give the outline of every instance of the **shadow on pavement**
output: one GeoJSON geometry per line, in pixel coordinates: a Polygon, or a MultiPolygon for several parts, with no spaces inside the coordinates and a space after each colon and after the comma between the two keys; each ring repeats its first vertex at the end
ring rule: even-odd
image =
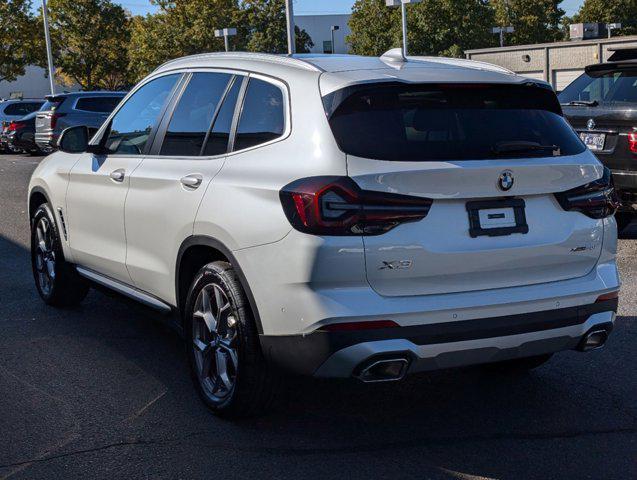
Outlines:
{"type": "Polygon", "coordinates": [[[80,307],[70,310],[54,310],[41,303],[33,287],[27,249],[0,236],[0,359],[0,419],[4,424],[0,447],[0,478],[134,478],[203,478],[224,473],[225,478],[265,477],[290,478],[352,477],[453,478],[622,478],[636,477],[634,437],[637,430],[634,360],[635,349],[625,337],[636,333],[634,317],[622,317],[607,349],[589,354],[570,352],[559,354],[547,365],[530,374],[516,377],[486,373],[478,367],[417,375],[397,384],[364,385],[354,381],[323,381],[290,377],[276,410],[261,418],[231,422],[216,418],[203,407],[191,385],[180,338],[158,321],[155,312],[92,291],[80,307]]]}

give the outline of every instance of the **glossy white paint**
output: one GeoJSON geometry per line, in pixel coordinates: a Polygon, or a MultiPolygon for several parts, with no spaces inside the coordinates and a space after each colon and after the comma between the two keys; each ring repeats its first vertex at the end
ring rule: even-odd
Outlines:
{"type": "Polygon", "coordinates": [[[615,263],[616,227],[613,218],[597,222],[577,212],[563,212],[551,195],[601,177],[603,167],[588,151],[580,156],[511,161],[415,162],[388,162],[349,157],[338,149],[324,113],[321,96],[351,83],[378,81],[425,82],[429,81],[518,83],[529,81],[508,72],[470,62],[432,59],[416,60],[396,69],[378,59],[336,55],[327,57],[303,56],[296,58],[256,54],[203,54],[170,62],[160,67],[151,77],[168,73],[217,70],[257,76],[279,85],[286,94],[286,129],[283,137],[264,145],[212,158],[109,157],[99,166],[92,155],[54,154],[43,162],[33,175],[30,188],[37,186],[45,190],[54,203],[66,209],[69,237],[68,260],[126,283],[176,306],[175,268],[180,245],[193,235],[213,238],[232,252],[252,291],[266,335],[306,334],[327,323],[372,319],[391,319],[404,326],[550,310],[592,303],[602,293],[618,289],[619,280],[615,263]],[[433,208],[423,221],[403,225],[377,237],[317,237],[294,231],[283,212],[278,191],[292,180],[317,175],[349,175],[365,189],[406,193],[434,198],[433,208]],[[469,238],[465,204],[468,199],[496,198],[506,195],[495,187],[498,176],[505,167],[516,175],[513,194],[526,200],[529,235],[469,238]],[[382,261],[411,259],[414,268],[405,270],[377,270],[382,261]],[[185,188],[179,180],[189,174],[200,174],[203,183],[195,190],[185,188]],[[127,170],[125,182],[115,185],[107,174],[118,167],[127,170]],[[570,249],[583,245],[588,248],[574,253],[570,249]]]}

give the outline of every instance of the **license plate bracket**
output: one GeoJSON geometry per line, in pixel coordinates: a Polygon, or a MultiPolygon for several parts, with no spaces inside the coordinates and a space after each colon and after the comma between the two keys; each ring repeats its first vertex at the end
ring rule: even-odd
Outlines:
{"type": "Polygon", "coordinates": [[[600,133],[580,132],[579,136],[588,148],[592,151],[600,151],[604,150],[605,143],[606,139],[606,133],[600,133]]]}
{"type": "Polygon", "coordinates": [[[470,226],[469,233],[472,238],[480,236],[503,236],[517,233],[524,234],[528,233],[529,229],[526,219],[525,210],[525,200],[516,198],[509,198],[500,200],[472,201],[466,203],[466,209],[468,213],[470,226]],[[493,217],[494,221],[491,225],[484,225],[483,223],[487,217],[493,217]],[[500,218],[506,226],[497,225],[500,218]],[[489,214],[485,217],[485,211],[494,212],[489,214]],[[512,209],[512,215],[508,214],[512,209]]]}

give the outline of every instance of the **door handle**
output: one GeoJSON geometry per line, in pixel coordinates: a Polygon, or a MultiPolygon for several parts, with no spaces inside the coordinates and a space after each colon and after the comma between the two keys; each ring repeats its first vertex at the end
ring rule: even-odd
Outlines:
{"type": "Polygon", "coordinates": [[[202,175],[198,174],[191,174],[181,178],[180,181],[184,186],[190,189],[197,189],[202,183],[203,179],[202,175]]]}
{"type": "Polygon", "coordinates": [[[112,171],[110,174],[110,178],[116,182],[120,183],[124,181],[125,175],[125,170],[123,169],[119,169],[112,171]]]}

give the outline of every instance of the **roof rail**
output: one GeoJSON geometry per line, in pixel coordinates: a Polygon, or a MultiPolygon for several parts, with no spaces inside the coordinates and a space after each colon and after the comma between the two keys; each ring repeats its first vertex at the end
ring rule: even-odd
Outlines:
{"type": "Polygon", "coordinates": [[[239,60],[248,60],[268,62],[299,68],[311,71],[322,72],[323,70],[311,63],[302,59],[286,55],[246,52],[210,52],[208,53],[196,54],[167,61],[156,68],[154,72],[169,65],[187,60],[203,59],[208,58],[223,58],[239,60]]]}

